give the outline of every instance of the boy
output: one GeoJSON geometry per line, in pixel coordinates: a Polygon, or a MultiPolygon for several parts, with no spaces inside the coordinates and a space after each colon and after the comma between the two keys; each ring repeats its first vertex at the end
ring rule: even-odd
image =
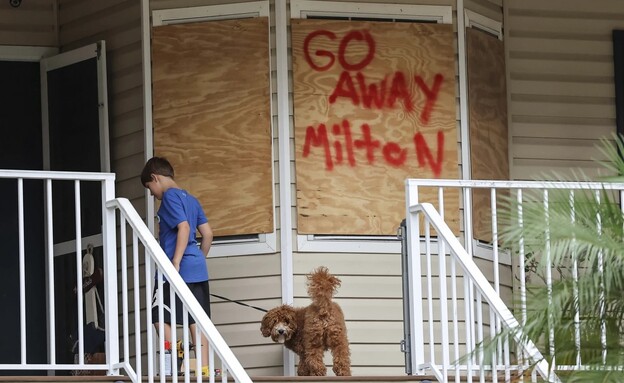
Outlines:
{"type": "MultiPolygon", "coordinates": [[[[206,259],[213,237],[212,230],[198,200],[186,191],[179,188],[174,179],[174,169],[165,158],[153,157],[146,164],[141,174],[141,182],[161,204],[157,214],[159,222],[159,241],[162,248],[209,317],[210,309],[208,274],[206,259]],[[200,247],[197,246],[196,235],[197,229],[201,235],[200,247]]],[[[169,282],[165,280],[163,284],[164,324],[164,336],[166,341],[171,341],[171,327],[169,287],[169,282]]],[[[202,375],[208,375],[208,341],[202,333],[201,351],[202,367],[202,375]]],[[[152,309],[152,321],[158,331],[159,325],[156,286],[152,309]]],[[[183,307],[181,301],[176,297],[176,324],[183,324],[183,307]]],[[[194,319],[189,316],[189,323],[194,344],[198,345],[195,338],[196,331],[194,319]]]]}

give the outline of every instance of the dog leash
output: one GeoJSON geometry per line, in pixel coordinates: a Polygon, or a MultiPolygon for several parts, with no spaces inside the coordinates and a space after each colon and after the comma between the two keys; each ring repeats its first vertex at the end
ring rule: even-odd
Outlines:
{"type": "Polygon", "coordinates": [[[218,298],[224,300],[234,303],[244,306],[252,308],[266,313],[268,310],[254,306],[238,301],[232,300],[228,298],[219,295],[213,294],[211,293],[210,295],[218,298]]]}

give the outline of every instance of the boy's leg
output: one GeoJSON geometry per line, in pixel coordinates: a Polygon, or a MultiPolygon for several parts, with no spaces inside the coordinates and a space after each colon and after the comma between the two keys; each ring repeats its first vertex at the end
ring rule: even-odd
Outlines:
{"type": "Polygon", "coordinates": [[[172,337],[171,336],[171,325],[168,323],[164,323],[162,334],[160,330],[159,329],[159,323],[154,323],[154,326],[159,336],[164,336],[164,340],[167,341],[171,342],[172,337]]]}
{"type": "MultiPolygon", "coordinates": [[[[207,280],[203,282],[193,283],[189,284],[189,288],[200,304],[209,318],[211,316],[210,305],[210,301],[209,284],[207,280]]],[[[202,331],[201,336],[201,362],[203,373],[207,375],[210,369],[209,363],[208,346],[208,340],[202,331]]],[[[190,326],[191,334],[194,344],[198,347],[198,342],[196,338],[196,326],[193,322],[190,326]]],[[[212,366],[213,370],[214,366],[212,366]]]]}

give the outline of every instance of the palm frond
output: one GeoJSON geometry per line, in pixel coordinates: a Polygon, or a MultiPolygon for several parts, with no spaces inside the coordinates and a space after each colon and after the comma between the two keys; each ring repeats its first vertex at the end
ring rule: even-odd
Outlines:
{"type": "MultiPolygon", "coordinates": [[[[527,320],[520,329],[505,331],[482,345],[485,350],[492,348],[499,339],[511,336],[516,331],[522,331],[523,337],[536,343],[547,360],[556,360],[559,365],[576,365],[579,359],[590,370],[574,372],[565,381],[592,381],[601,382],[624,381],[624,372],[618,370],[624,363],[624,243],[624,217],[618,195],[604,189],[599,191],[579,190],[574,192],[555,190],[548,191],[548,203],[544,203],[544,191],[524,193],[521,205],[512,194],[502,201],[501,221],[506,223],[500,234],[500,243],[514,252],[525,254],[527,264],[537,265],[532,271],[533,279],[527,284],[526,315],[527,320]],[[552,277],[551,283],[546,285],[547,269],[552,277]],[[519,246],[521,242],[525,244],[521,253],[519,246]]],[[[607,169],[621,177],[608,179],[624,181],[624,137],[616,136],[614,145],[612,140],[601,139],[601,151],[608,160],[602,163],[607,169]]]]}

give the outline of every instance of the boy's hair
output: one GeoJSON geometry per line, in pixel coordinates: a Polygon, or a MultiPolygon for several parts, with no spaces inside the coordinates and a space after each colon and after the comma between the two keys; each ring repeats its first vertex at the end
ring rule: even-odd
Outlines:
{"type": "Polygon", "coordinates": [[[174,177],[174,170],[172,166],[166,158],[160,157],[153,157],[147,161],[141,173],[141,182],[145,188],[147,183],[152,181],[152,176],[153,174],[165,176],[169,177],[173,179],[174,177]]]}

